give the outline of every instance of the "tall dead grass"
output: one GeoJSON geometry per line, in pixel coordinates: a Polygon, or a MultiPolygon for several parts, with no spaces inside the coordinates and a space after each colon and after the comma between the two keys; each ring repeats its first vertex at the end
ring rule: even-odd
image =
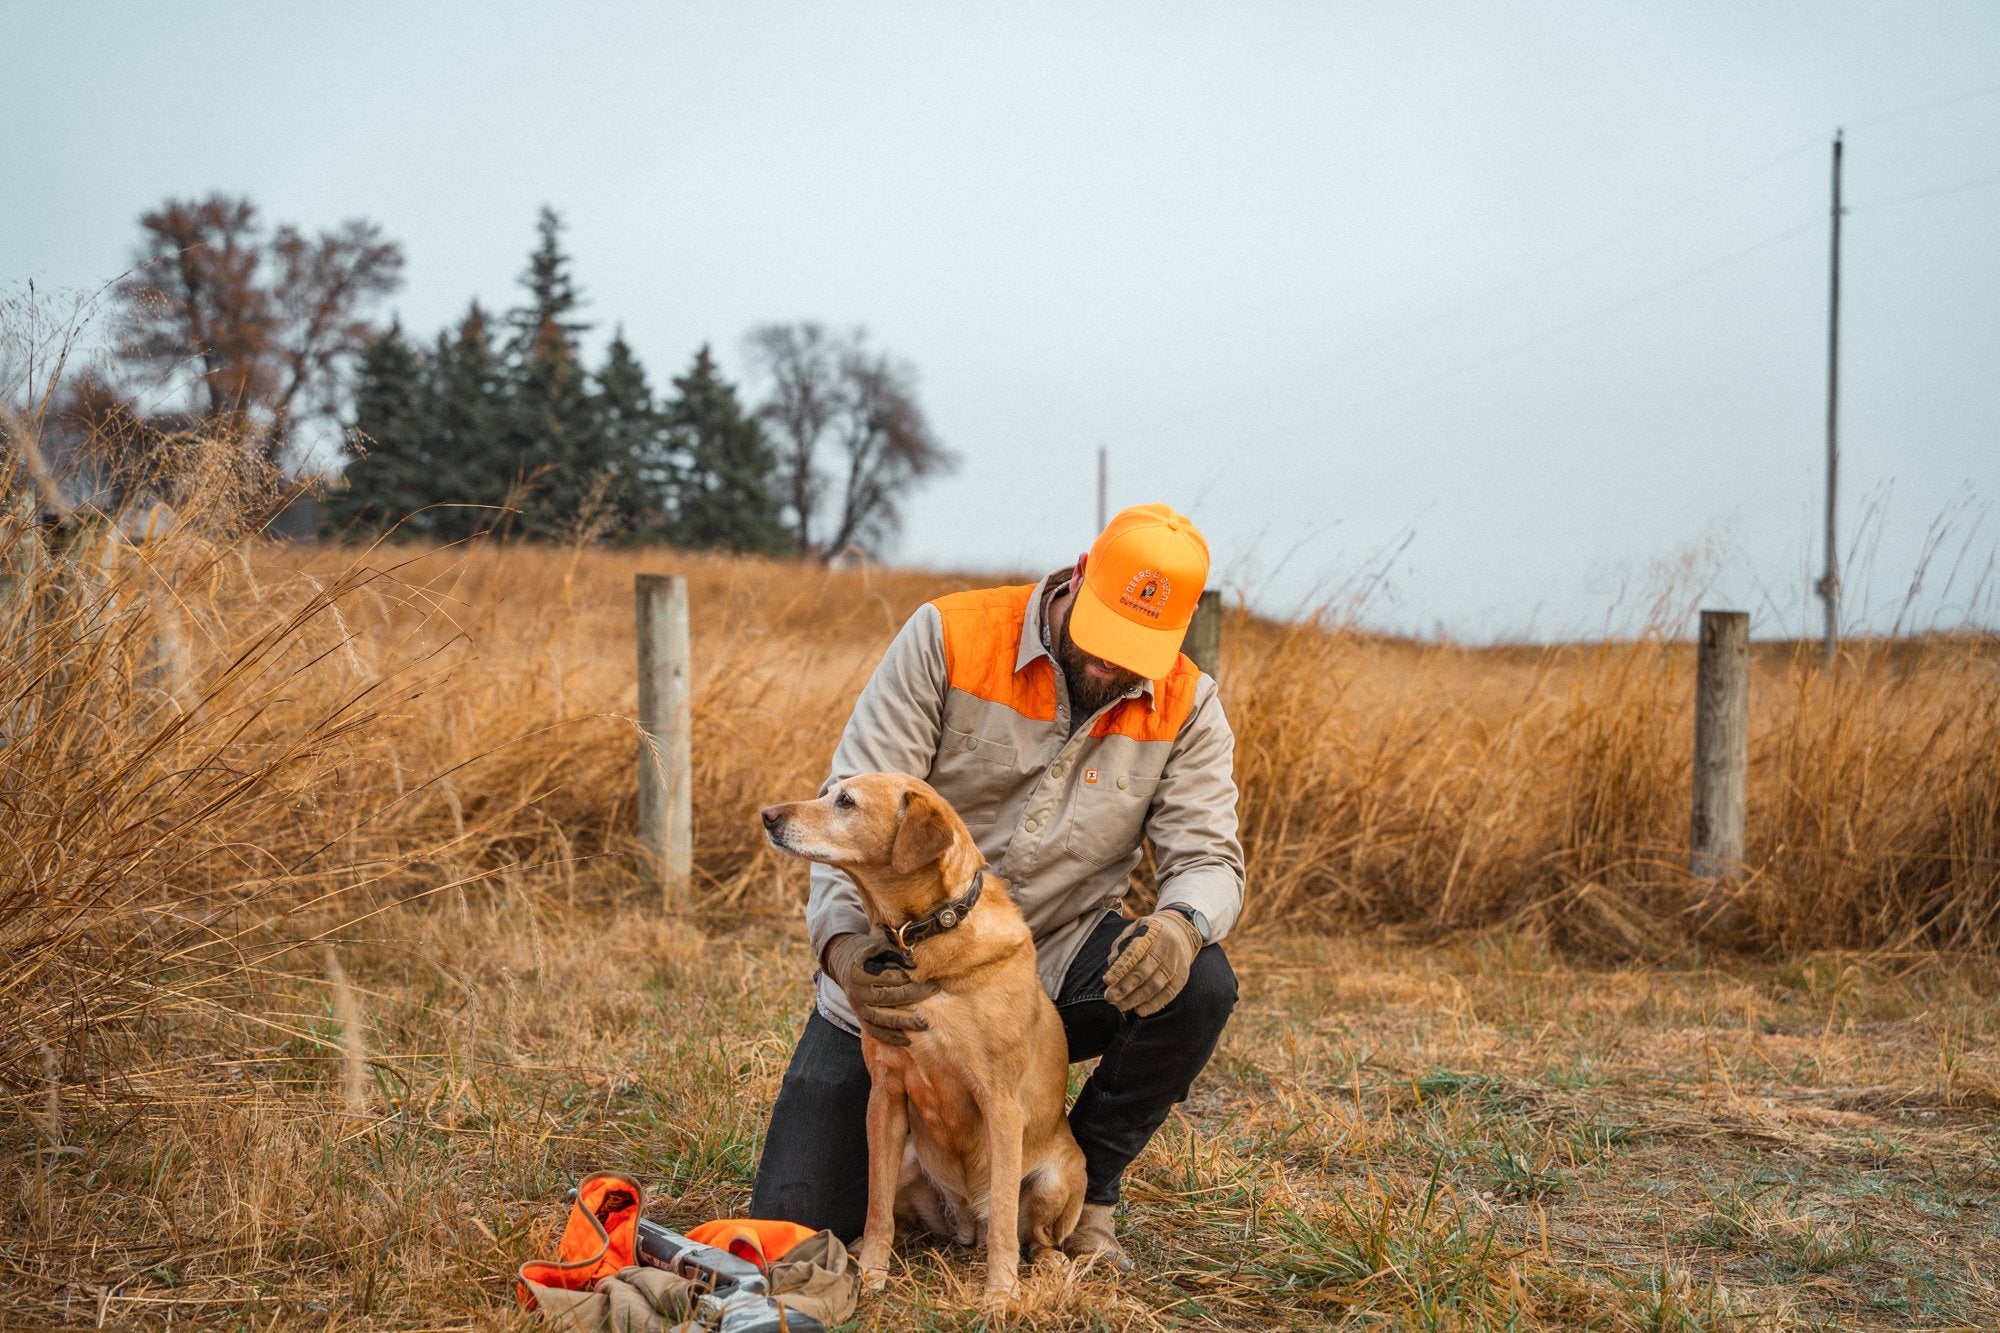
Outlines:
{"type": "Polygon", "coordinates": [[[148,542],[130,538],[138,517],[70,508],[28,450],[0,459],[0,1007],[0,1067],[17,1068],[38,1042],[53,1043],[73,1070],[109,1031],[131,1029],[168,1006],[199,1018],[240,1011],[232,997],[295,943],[270,934],[273,915],[330,903],[408,854],[394,835],[370,830],[338,796],[343,775],[412,687],[352,666],[356,652],[339,610],[368,579],[361,570],[331,580],[272,580],[255,569],[242,524],[268,486],[235,466],[242,454],[214,441],[177,441],[172,490],[181,500],[173,531],[148,542]]]}
{"type": "MultiPolygon", "coordinates": [[[[259,1007],[266,979],[316,971],[323,941],[407,911],[467,914],[484,896],[523,891],[590,903],[637,891],[630,846],[635,752],[630,576],[657,556],[486,546],[464,551],[289,548],[260,538],[256,519],[283,498],[275,478],[245,472],[230,440],[175,440],[160,468],[120,481],[139,500],[118,514],[73,505],[20,431],[0,463],[0,1006],[0,1067],[17,1086],[42,1086],[43,1051],[59,1051],[65,1079],[118,1067],[116,1043],[168,1018],[195,1031],[243,1025],[286,1031],[259,1007]]],[[[825,757],[832,702],[855,688],[868,655],[935,579],[680,558],[693,583],[701,636],[696,683],[698,868],[707,910],[778,902],[749,817],[777,791],[798,790],[825,757]]]]}
{"type": "MultiPolygon", "coordinates": [[[[462,913],[477,895],[524,884],[573,904],[638,893],[628,838],[634,794],[632,574],[667,567],[689,576],[693,623],[697,911],[792,911],[801,879],[766,854],[752,814],[771,798],[815,786],[858,686],[898,625],[923,599],[982,579],[633,551],[479,544],[447,550],[281,546],[255,533],[275,481],[243,474],[227,441],[186,440],[136,493],[174,499],[138,541],[133,517],[66,510],[32,451],[10,450],[0,489],[0,798],[6,854],[0,865],[0,1069],[40,1069],[42,1043],[68,1052],[168,1007],[187,1016],[237,1015],[261,973],[314,966],[297,951],[394,907],[462,913]]],[[[1605,644],[1487,650],[1374,638],[1321,618],[1281,625],[1239,613],[1231,618],[1221,676],[1235,729],[1251,887],[1247,924],[1388,921],[1441,931],[1530,922],[1572,942],[1625,953],[1671,948],[1684,933],[1692,648],[1664,634],[1605,644]]],[[[1756,945],[1993,951],[2000,939],[2000,653],[1990,636],[1861,644],[1830,674],[1780,645],[1759,649],[1755,668],[1749,857],[1739,907],[1756,945]]]]}
{"type": "MultiPolygon", "coordinates": [[[[1313,624],[1278,626],[1238,617],[1224,661],[1258,915],[1324,924],[1344,916],[1454,930],[1503,923],[1542,925],[1570,942],[1627,954],[1671,948],[1684,941],[1707,886],[1691,884],[1685,868],[1691,794],[1693,647],[1656,631],[1632,642],[1484,650],[1378,639],[1313,624]]],[[[1746,925],[1739,942],[1782,948],[1942,949],[1992,952],[2000,935],[2000,642],[1967,634],[1854,645],[1834,672],[1816,669],[1816,645],[1760,644],[1753,665],[1748,848],[1736,904],[1746,925]]]]}
{"type": "MultiPolygon", "coordinates": [[[[1344,629],[1331,617],[1284,625],[1239,613],[1231,618],[1221,675],[1238,739],[1238,773],[1252,885],[1248,920],[1328,927],[1357,919],[1443,930],[1530,923],[1569,943],[1616,953],[1659,952],[1684,941],[1697,892],[1687,879],[1693,647],[1659,630],[1632,641],[1495,650],[1387,639],[1344,629]]],[[[428,806],[449,872],[464,878],[540,856],[551,859],[565,893],[633,893],[623,839],[633,800],[632,574],[668,566],[688,575],[694,626],[696,870],[706,911],[792,910],[801,879],[766,853],[753,814],[774,795],[815,787],[855,694],[893,632],[922,600],[983,579],[819,568],[688,555],[487,546],[418,557],[400,575],[413,593],[380,619],[406,651],[420,639],[454,665],[451,686],[414,704],[390,751],[403,772],[446,775],[428,806]]],[[[1989,951],[2000,945],[1999,647],[1992,638],[1939,636],[1854,647],[1835,673],[1817,671],[1810,650],[1761,645],[1754,668],[1750,840],[1739,904],[1747,944],[1989,951]]],[[[303,576],[339,577],[351,552],[281,548],[262,554],[303,576]]]]}

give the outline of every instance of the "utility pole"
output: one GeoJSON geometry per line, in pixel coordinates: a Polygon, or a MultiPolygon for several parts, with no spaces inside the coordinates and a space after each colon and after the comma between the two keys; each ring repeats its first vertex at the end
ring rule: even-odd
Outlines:
{"type": "Polygon", "coordinates": [[[1839,583],[1836,548],[1837,480],[1838,469],[1837,416],[1840,263],[1842,132],[1837,130],[1832,152],[1832,195],[1826,439],[1825,570],[1815,589],[1824,603],[1823,667],[1830,669],[1835,661],[1838,647],[1839,583]]]}
{"type": "Polygon", "coordinates": [[[1097,529],[1100,533],[1108,523],[1107,502],[1108,479],[1107,446],[1100,445],[1098,450],[1097,485],[1097,529]]]}

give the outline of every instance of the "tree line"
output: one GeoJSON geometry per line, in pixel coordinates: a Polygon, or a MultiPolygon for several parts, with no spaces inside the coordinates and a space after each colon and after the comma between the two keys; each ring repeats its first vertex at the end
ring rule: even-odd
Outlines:
{"type": "Polygon", "coordinates": [[[70,432],[141,453],[191,429],[227,436],[269,467],[310,468],[301,440],[330,423],[341,432],[341,461],[320,498],[323,533],[456,540],[487,532],[532,540],[638,541],[827,559],[853,549],[874,553],[896,533],[908,495],[957,461],[932,430],[918,401],[914,370],[867,337],[807,321],[754,328],[744,343],[759,395],[747,403],[704,345],[660,394],[619,326],[595,366],[585,365],[583,297],[555,210],[541,210],[518,305],[497,315],[472,302],[463,318],[426,341],[375,315],[401,285],[404,255],[373,223],[358,219],[313,237],[290,225],[267,229],[250,201],[217,194],[201,201],[172,200],[141,218],[142,241],[133,270],[114,287],[117,361],[110,373],[79,377],[56,416],[70,432]],[[147,389],[172,406],[141,410],[147,389]]]}

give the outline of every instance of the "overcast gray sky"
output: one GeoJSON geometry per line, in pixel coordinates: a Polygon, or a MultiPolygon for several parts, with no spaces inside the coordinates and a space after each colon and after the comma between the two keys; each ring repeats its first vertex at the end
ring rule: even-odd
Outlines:
{"type": "Polygon", "coordinates": [[[0,0],[0,285],[89,290],[119,272],[137,242],[137,215],[166,198],[229,190],[308,228],[368,215],[407,247],[401,320],[426,337],[478,299],[509,306],[541,202],[559,208],[600,335],[621,323],[660,387],[707,341],[739,373],[744,331],[773,319],[862,324],[921,370],[923,403],[963,467],[913,500],[898,561],[958,568],[1039,568],[1075,555],[1094,529],[1094,449],[1109,446],[1113,505],[1166,499],[1205,527],[1224,583],[1276,611],[1352,592],[1394,551],[1364,618],[1379,627],[1490,637],[1573,635],[1632,625],[1664,569],[1695,554],[1710,604],[1748,607],[1760,636],[1811,628],[1823,460],[1829,139],[1848,127],[1843,340],[1844,539],[1862,539],[1850,620],[1890,627],[1934,526],[1948,529],[1913,614],[1920,624],[1995,620],[1968,595],[1994,554],[2000,514],[2000,4],[950,5],[53,4],[0,0]]]}

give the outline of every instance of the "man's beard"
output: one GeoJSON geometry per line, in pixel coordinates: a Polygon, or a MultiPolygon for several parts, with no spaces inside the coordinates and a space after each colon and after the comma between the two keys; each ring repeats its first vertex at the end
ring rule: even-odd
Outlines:
{"type": "Polygon", "coordinates": [[[1070,637],[1069,621],[1073,603],[1066,610],[1056,638],[1055,655],[1065,679],[1073,718],[1080,719],[1091,716],[1139,684],[1142,678],[1135,673],[1114,667],[1117,673],[1113,680],[1101,681],[1088,673],[1086,664],[1103,661],[1083,652],[1070,637]]]}

